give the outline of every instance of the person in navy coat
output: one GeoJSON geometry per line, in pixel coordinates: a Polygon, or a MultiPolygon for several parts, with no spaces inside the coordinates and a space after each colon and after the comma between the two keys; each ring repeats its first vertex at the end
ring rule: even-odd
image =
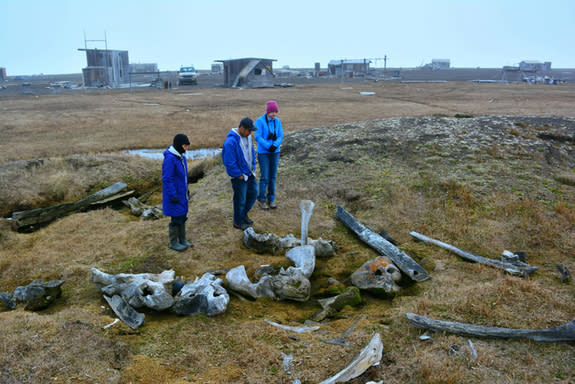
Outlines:
{"type": "Polygon", "coordinates": [[[171,221],[169,225],[169,248],[179,251],[183,251],[194,245],[186,240],[186,234],[185,223],[187,219],[189,194],[188,187],[188,175],[187,162],[185,154],[189,148],[190,142],[187,136],[183,134],[178,134],[173,138],[173,143],[164,153],[164,158],[162,166],[162,198],[163,215],[171,217],[171,221]]]}

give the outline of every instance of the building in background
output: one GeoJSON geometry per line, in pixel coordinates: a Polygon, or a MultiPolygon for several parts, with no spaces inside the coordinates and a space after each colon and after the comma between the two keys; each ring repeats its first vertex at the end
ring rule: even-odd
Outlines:
{"type": "Polygon", "coordinates": [[[218,64],[212,64],[211,67],[211,73],[214,74],[218,74],[222,73],[222,64],[216,63],[218,64]]]}
{"type": "Polygon", "coordinates": [[[519,64],[519,68],[521,71],[540,72],[547,72],[551,71],[551,62],[528,61],[527,61],[521,61],[519,64]]]}
{"type": "Polygon", "coordinates": [[[84,49],[80,48],[79,51],[86,51],[87,67],[82,69],[84,85],[90,87],[99,87],[103,86],[118,87],[122,84],[127,84],[130,80],[130,66],[129,62],[128,51],[103,49],[84,49]]]}
{"type": "Polygon", "coordinates": [[[347,77],[365,76],[370,73],[370,68],[371,60],[367,59],[354,59],[352,60],[331,60],[328,64],[328,71],[331,75],[347,77]]]}
{"type": "Polygon", "coordinates": [[[256,88],[273,87],[275,75],[273,71],[273,63],[276,59],[254,58],[240,58],[242,59],[218,60],[215,61],[223,63],[224,86],[234,88],[256,88]]]}
{"type": "Polygon", "coordinates": [[[431,63],[428,63],[418,68],[421,68],[419,69],[434,70],[440,70],[449,69],[450,67],[450,60],[448,59],[432,59],[431,63]]]}
{"type": "Polygon", "coordinates": [[[0,81],[6,81],[7,79],[6,72],[6,68],[2,67],[0,67],[0,81]]]}

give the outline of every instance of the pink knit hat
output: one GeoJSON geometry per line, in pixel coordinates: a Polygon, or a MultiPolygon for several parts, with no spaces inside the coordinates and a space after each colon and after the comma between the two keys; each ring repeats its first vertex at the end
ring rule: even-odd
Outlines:
{"type": "Polygon", "coordinates": [[[272,100],[271,100],[266,103],[266,113],[277,112],[279,111],[278,105],[276,101],[272,100]]]}

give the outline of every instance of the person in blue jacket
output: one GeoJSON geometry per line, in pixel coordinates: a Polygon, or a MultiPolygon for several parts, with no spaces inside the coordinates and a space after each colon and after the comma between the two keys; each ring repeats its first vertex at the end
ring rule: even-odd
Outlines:
{"type": "Polygon", "coordinates": [[[188,176],[187,161],[184,153],[189,149],[190,142],[187,136],[183,134],[176,134],[173,140],[173,144],[163,153],[164,157],[162,168],[162,205],[164,215],[171,217],[171,221],[169,225],[169,248],[179,251],[183,251],[194,245],[186,240],[186,234],[185,223],[187,219],[189,194],[188,187],[188,176]]]}
{"type": "Polygon", "coordinates": [[[257,181],[255,176],[256,160],[254,145],[250,134],[257,129],[254,125],[252,119],[246,117],[241,120],[238,128],[234,128],[228,133],[222,148],[222,159],[227,173],[230,177],[233,191],[233,227],[238,229],[245,230],[254,223],[248,216],[248,213],[255,203],[257,195],[257,181]]]}
{"type": "Polygon", "coordinates": [[[276,101],[271,100],[266,103],[266,113],[254,121],[257,129],[255,136],[257,143],[258,161],[260,169],[259,192],[257,199],[259,207],[265,210],[278,208],[275,201],[276,193],[276,186],[277,172],[280,154],[280,149],[283,138],[283,132],[281,120],[277,116],[279,109],[276,101]]]}

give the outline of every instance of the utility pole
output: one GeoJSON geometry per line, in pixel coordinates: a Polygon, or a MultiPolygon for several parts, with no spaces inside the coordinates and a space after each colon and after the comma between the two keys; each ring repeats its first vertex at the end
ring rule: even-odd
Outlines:
{"type": "Polygon", "coordinates": [[[384,69],[383,74],[385,77],[386,69],[387,55],[384,55],[384,69]]]}

